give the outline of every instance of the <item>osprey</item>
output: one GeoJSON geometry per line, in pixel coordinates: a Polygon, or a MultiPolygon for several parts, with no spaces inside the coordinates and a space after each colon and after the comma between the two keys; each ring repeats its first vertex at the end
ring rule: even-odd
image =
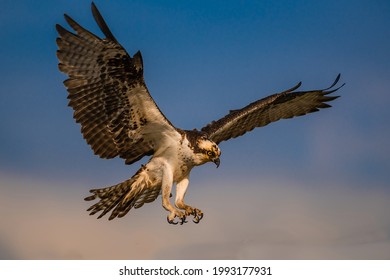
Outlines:
{"type": "Polygon", "coordinates": [[[184,199],[189,183],[189,174],[193,167],[212,162],[219,166],[221,152],[218,143],[240,136],[249,131],[276,121],[317,111],[321,108],[332,107],[326,103],[339,97],[330,95],[342,86],[335,88],[340,78],[340,73],[331,86],[323,90],[297,91],[301,83],[287,90],[256,101],[239,110],[233,110],[219,120],[210,123],[199,130],[183,130],[175,127],[162,113],[150,95],[144,80],[142,55],[139,51],[131,57],[112,34],[96,6],[92,2],[92,13],[98,25],[106,38],[102,39],[85,29],[65,14],[65,19],[75,32],[75,34],[56,24],[59,36],[56,41],[58,46],[57,56],[59,60],[59,69],[70,77],[63,82],[68,92],[69,106],[74,109],[74,119],[80,124],[83,136],[96,155],[108,159],[119,156],[124,159],[126,164],[131,164],[146,156],[151,156],[150,160],[144,165],[129,179],[116,185],[104,188],[90,190],[91,194],[85,201],[100,200],[88,209],[91,216],[101,211],[99,219],[111,211],[109,220],[124,216],[133,208],[138,208],[155,200],[161,194],[163,207],[169,212],[167,219],[170,224],[183,224],[188,216],[193,216],[193,222],[198,223],[203,217],[203,211],[186,204],[184,199]],[[173,206],[170,201],[172,186],[176,183],[176,195],[173,206]]]}

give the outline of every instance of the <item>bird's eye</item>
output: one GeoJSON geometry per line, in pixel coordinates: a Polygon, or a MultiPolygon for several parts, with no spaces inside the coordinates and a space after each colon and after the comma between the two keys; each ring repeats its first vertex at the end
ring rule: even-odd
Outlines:
{"type": "Polygon", "coordinates": [[[215,156],[215,153],[211,151],[209,151],[208,150],[207,155],[211,157],[211,156],[215,156]]]}

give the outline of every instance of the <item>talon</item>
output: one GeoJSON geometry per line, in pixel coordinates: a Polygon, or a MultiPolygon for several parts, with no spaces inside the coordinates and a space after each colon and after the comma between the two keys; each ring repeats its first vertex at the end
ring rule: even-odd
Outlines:
{"type": "Polygon", "coordinates": [[[198,224],[200,221],[200,220],[197,215],[193,220],[194,223],[198,224]]]}
{"type": "Polygon", "coordinates": [[[181,221],[180,225],[184,225],[182,224],[187,223],[186,218],[186,216],[184,216],[180,219],[181,221]]]}
{"type": "Polygon", "coordinates": [[[169,217],[167,217],[167,222],[170,224],[174,224],[174,225],[178,224],[178,222],[174,222],[174,221],[169,219],[169,217]]]}
{"type": "Polygon", "coordinates": [[[197,224],[198,224],[203,217],[205,215],[199,210],[194,211],[197,213],[194,215],[194,217],[193,222],[197,224]]]}

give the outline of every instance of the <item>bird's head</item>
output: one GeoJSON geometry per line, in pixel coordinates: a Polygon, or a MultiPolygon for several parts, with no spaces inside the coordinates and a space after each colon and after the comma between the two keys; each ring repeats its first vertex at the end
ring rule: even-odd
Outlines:
{"type": "Polygon", "coordinates": [[[203,136],[197,139],[197,150],[196,152],[201,162],[200,164],[206,163],[207,162],[211,162],[215,163],[218,168],[220,164],[220,158],[221,152],[217,144],[209,139],[205,136],[203,136]]]}

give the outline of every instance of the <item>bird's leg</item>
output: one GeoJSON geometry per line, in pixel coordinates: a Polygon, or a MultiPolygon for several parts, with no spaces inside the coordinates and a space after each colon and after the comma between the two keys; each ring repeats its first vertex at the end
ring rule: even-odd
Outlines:
{"type": "Polygon", "coordinates": [[[163,193],[162,198],[163,202],[162,204],[165,209],[171,213],[167,216],[167,219],[168,223],[173,224],[179,224],[177,223],[184,224],[186,221],[186,214],[172,206],[170,202],[169,201],[169,194],[168,192],[168,196],[165,196],[163,191],[163,193]],[[175,222],[175,218],[177,217],[179,218],[179,222],[175,222]]]}
{"type": "Polygon", "coordinates": [[[185,213],[177,209],[173,206],[172,205],[169,200],[170,196],[171,196],[172,182],[168,180],[169,181],[165,183],[163,179],[162,192],[162,205],[166,210],[170,212],[170,213],[167,217],[167,219],[168,223],[173,224],[178,224],[179,222],[175,222],[175,218],[178,217],[180,221],[181,225],[185,223],[186,217],[185,213]]]}
{"type": "Polygon", "coordinates": [[[193,222],[195,223],[199,223],[199,222],[203,217],[203,213],[200,209],[194,208],[184,203],[184,197],[189,183],[189,179],[185,178],[177,184],[176,188],[176,192],[175,205],[180,209],[181,209],[185,210],[185,214],[186,216],[190,216],[190,215],[194,216],[193,222]]]}

